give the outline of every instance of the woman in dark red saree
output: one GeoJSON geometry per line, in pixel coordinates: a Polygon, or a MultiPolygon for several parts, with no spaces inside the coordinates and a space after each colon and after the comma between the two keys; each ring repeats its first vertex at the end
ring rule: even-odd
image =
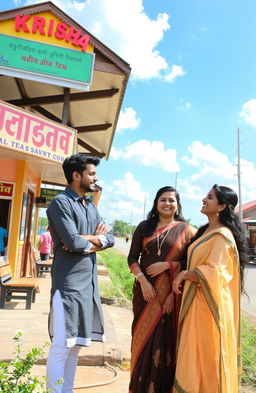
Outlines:
{"type": "Polygon", "coordinates": [[[175,370],[175,358],[177,323],[180,301],[179,297],[172,292],[172,280],[182,267],[182,260],[185,247],[196,231],[193,227],[186,223],[182,215],[179,195],[174,188],[167,186],[160,189],[157,193],[151,210],[148,215],[147,219],[139,224],[134,234],[128,259],[129,266],[136,279],[134,284],[133,299],[133,308],[134,318],[132,326],[131,371],[131,376],[129,388],[129,393],[170,393],[172,388],[175,370]]]}

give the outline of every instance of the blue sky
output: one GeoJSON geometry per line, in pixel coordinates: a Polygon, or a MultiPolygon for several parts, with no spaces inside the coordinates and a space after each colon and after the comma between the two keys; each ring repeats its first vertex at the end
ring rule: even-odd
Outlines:
{"type": "MultiPolygon", "coordinates": [[[[99,208],[105,220],[109,223],[118,218],[136,224],[143,219],[145,200],[148,213],[156,191],[164,185],[174,185],[177,177],[177,187],[180,192],[184,216],[191,219],[192,223],[199,225],[205,222],[205,218],[200,212],[202,198],[215,183],[232,187],[237,191],[237,128],[241,130],[242,203],[256,199],[256,53],[254,46],[256,35],[256,26],[255,22],[256,6],[255,0],[92,0],[83,1],[59,0],[53,2],[118,54],[131,65],[132,70],[109,160],[102,161],[98,171],[103,192],[99,208]]],[[[40,3],[39,1],[1,0],[0,11],[28,4],[40,3]]]]}

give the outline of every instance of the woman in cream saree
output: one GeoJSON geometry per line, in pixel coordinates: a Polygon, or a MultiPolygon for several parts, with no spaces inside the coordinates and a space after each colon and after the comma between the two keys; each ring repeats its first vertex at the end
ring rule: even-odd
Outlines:
{"type": "Polygon", "coordinates": [[[230,197],[236,195],[233,191],[225,187],[214,186],[207,196],[203,201],[203,207],[201,211],[208,216],[209,224],[203,227],[203,234],[199,237],[189,246],[188,255],[187,270],[180,273],[173,283],[174,292],[179,293],[180,284],[185,279],[181,308],[179,317],[177,365],[173,393],[238,393],[241,370],[240,325],[240,301],[241,283],[243,275],[243,265],[245,261],[242,228],[233,211],[238,199],[230,197]],[[229,215],[233,219],[230,226],[229,215]]]}

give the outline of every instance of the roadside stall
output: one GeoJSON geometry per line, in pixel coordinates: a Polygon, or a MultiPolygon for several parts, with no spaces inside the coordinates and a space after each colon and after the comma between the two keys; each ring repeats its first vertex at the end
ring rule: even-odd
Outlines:
{"type": "Polygon", "coordinates": [[[108,159],[130,71],[129,65],[101,42],[52,3],[46,2],[0,13],[0,226],[7,230],[8,239],[4,254],[0,258],[0,262],[9,261],[14,277],[26,277],[33,276],[33,268],[30,255],[31,246],[35,243],[38,219],[38,207],[46,202],[41,189],[47,185],[49,190],[65,186],[65,180],[62,169],[62,163],[65,157],[75,152],[95,155],[101,158],[108,159]]]}

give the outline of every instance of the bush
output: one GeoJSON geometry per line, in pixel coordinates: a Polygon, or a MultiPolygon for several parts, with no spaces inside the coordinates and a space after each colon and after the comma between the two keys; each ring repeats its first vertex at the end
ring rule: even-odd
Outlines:
{"type": "Polygon", "coordinates": [[[46,342],[42,349],[38,348],[32,348],[26,355],[24,359],[21,358],[21,349],[23,341],[23,331],[17,331],[13,339],[16,343],[16,349],[14,355],[14,359],[8,363],[6,362],[0,362],[0,393],[49,393],[50,391],[45,388],[45,382],[46,378],[44,378],[44,381],[40,381],[38,376],[31,376],[31,369],[37,361],[43,357],[45,353],[45,349],[48,344],[46,342]]]}

